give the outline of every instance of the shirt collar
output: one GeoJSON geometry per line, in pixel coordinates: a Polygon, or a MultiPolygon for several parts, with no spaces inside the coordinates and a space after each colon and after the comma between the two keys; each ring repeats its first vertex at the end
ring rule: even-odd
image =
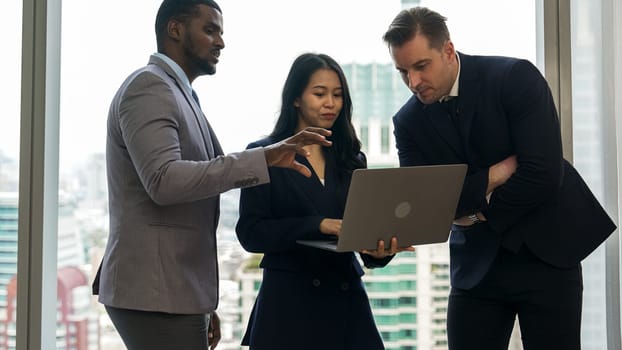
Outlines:
{"type": "Polygon", "coordinates": [[[450,90],[449,94],[444,96],[439,99],[439,102],[445,102],[445,101],[455,97],[458,97],[459,89],[459,82],[461,69],[460,58],[456,51],[456,55],[458,66],[458,71],[456,77],[456,78],[452,87],[450,90]]]}
{"type": "Polygon", "coordinates": [[[183,70],[175,61],[164,54],[158,52],[153,55],[158,57],[174,71],[181,81],[181,82],[188,92],[191,93],[193,89],[187,76],[183,70]]]}

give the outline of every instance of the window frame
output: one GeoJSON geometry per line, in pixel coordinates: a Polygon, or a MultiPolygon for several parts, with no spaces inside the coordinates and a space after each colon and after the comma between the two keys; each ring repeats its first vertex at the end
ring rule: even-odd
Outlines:
{"type": "Polygon", "coordinates": [[[56,279],[58,203],[59,118],[60,96],[60,44],[61,0],[23,0],[22,17],[22,58],[19,185],[17,278],[18,282],[16,320],[16,349],[55,349],[57,283],[56,279]]]}
{"type": "MultiPolygon", "coordinates": [[[[550,86],[560,119],[564,157],[571,162],[573,158],[572,112],[571,33],[571,6],[569,0],[539,0],[536,5],[541,7],[539,24],[543,27],[539,31],[543,36],[545,76],[550,86]]],[[[607,349],[620,349],[622,336],[620,328],[620,251],[622,247],[617,231],[605,242],[605,307],[607,331],[607,349]]],[[[621,66],[615,67],[622,54],[620,40],[622,36],[622,25],[615,18],[622,19],[622,6],[616,3],[616,0],[601,0],[603,21],[602,26],[614,30],[603,30],[603,43],[618,43],[603,47],[605,60],[604,73],[617,78],[609,81],[610,87],[604,91],[610,91],[612,95],[606,100],[605,110],[615,116],[615,111],[622,110],[620,101],[615,102],[614,93],[622,90],[621,66]]],[[[607,190],[603,202],[617,225],[620,215],[618,203],[620,199],[619,192],[621,177],[617,170],[620,153],[615,144],[610,141],[605,148],[613,150],[608,157],[604,177],[613,180],[607,182],[607,190]]],[[[618,132],[612,139],[620,137],[618,132]]],[[[611,122],[617,124],[615,118],[611,122]]],[[[609,130],[617,130],[615,126],[609,130]]]]}
{"type": "MultiPolygon", "coordinates": [[[[58,199],[58,186],[60,75],[61,0],[23,0],[21,100],[18,255],[17,340],[17,349],[45,349],[55,344],[56,310],[56,250],[58,199]]],[[[545,75],[550,84],[559,112],[566,159],[572,160],[572,120],[570,56],[570,5],[568,0],[538,0],[536,11],[541,27],[545,75]]],[[[606,306],[608,349],[620,349],[620,240],[615,233],[606,243],[606,306]]],[[[622,6],[613,0],[603,0],[603,24],[614,30],[609,33],[612,45],[610,54],[615,58],[621,58],[622,24],[614,19],[622,19],[622,6]]],[[[620,152],[613,152],[613,165],[608,176],[616,181],[608,182],[615,190],[613,197],[606,200],[608,209],[615,208],[615,220],[619,217],[618,209],[620,177],[617,172],[617,165],[620,152]]],[[[606,68],[616,77],[612,91],[622,91],[620,67],[616,67],[614,58],[606,68]]],[[[621,101],[615,101],[612,95],[610,100],[613,111],[622,111],[621,101]]]]}

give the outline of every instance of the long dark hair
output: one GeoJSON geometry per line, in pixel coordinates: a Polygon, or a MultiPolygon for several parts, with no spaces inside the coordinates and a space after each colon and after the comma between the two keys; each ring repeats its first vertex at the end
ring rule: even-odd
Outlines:
{"type": "Polygon", "coordinates": [[[280,115],[270,136],[274,141],[279,141],[293,135],[298,124],[298,111],[293,102],[301,97],[313,74],[320,69],[330,69],[338,75],[342,88],[343,105],[339,115],[331,129],[333,145],[325,149],[325,152],[333,152],[338,168],[349,173],[354,169],[364,167],[363,161],[359,156],[361,145],[351,121],[352,115],[352,100],[343,70],[335,60],[326,54],[304,53],[296,58],[291,67],[283,88],[280,115]]]}

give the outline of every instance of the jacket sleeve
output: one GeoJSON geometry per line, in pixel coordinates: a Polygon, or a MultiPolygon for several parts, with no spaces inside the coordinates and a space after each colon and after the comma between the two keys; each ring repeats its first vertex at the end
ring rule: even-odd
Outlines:
{"type": "MultiPolygon", "coordinates": [[[[272,197],[271,186],[279,186],[278,182],[253,187],[245,188],[241,190],[239,209],[239,217],[236,227],[237,237],[245,250],[256,253],[267,253],[280,252],[294,249],[298,247],[297,240],[304,239],[315,239],[326,238],[319,231],[319,226],[324,217],[320,216],[279,217],[275,216],[273,205],[281,205],[286,206],[287,202],[272,203],[276,200],[287,201],[283,198],[276,199],[272,197]]],[[[258,144],[249,144],[250,149],[258,144]]]]}
{"type": "MultiPolygon", "coordinates": [[[[484,169],[477,168],[469,165],[456,211],[455,219],[470,214],[486,206],[486,189],[488,185],[488,168],[484,169]]],[[[396,116],[393,119],[396,144],[400,166],[416,166],[440,164],[440,162],[426,158],[420,149],[409,126],[405,125],[400,117],[396,116]]]]}
{"type": "Polygon", "coordinates": [[[118,115],[118,128],[123,144],[117,146],[126,148],[132,163],[146,191],[154,202],[160,205],[169,205],[209,198],[236,187],[242,187],[269,182],[268,172],[263,149],[259,148],[202,161],[184,160],[181,155],[179,122],[180,118],[187,118],[181,105],[182,101],[178,101],[170,85],[161,78],[151,72],[142,72],[132,80],[114,108],[119,109],[110,115],[118,115]]]}
{"type": "Polygon", "coordinates": [[[365,267],[370,268],[377,268],[384,267],[393,259],[395,255],[391,255],[383,258],[378,259],[366,254],[360,254],[360,255],[365,267]]]}
{"type": "Polygon", "coordinates": [[[517,158],[518,168],[508,181],[493,191],[488,208],[482,210],[494,232],[502,233],[557,192],[563,180],[563,163],[560,128],[556,109],[547,82],[534,65],[521,59],[510,69],[505,78],[501,93],[502,104],[509,122],[510,135],[514,151],[517,158]]]}

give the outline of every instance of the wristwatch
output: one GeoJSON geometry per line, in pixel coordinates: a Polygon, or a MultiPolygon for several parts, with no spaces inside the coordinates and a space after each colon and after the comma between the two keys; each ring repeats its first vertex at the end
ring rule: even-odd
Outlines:
{"type": "Polygon", "coordinates": [[[470,221],[474,224],[482,223],[481,222],[481,221],[477,215],[478,214],[474,213],[467,216],[470,221]]]}

